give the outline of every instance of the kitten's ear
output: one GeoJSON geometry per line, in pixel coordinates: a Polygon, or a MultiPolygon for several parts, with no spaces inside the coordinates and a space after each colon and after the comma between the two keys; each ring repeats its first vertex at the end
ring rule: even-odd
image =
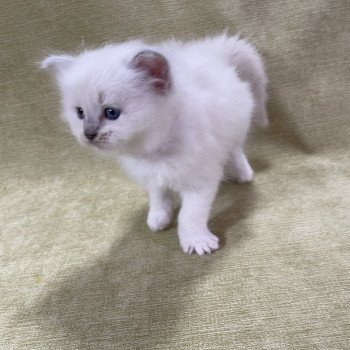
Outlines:
{"type": "Polygon", "coordinates": [[[73,63],[74,59],[72,56],[63,54],[64,55],[51,55],[45,58],[40,64],[40,68],[45,69],[51,70],[55,72],[59,72],[68,67],[73,63]]]}
{"type": "Polygon", "coordinates": [[[161,94],[165,94],[169,90],[170,86],[170,74],[169,65],[165,57],[159,53],[149,50],[145,50],[138,53],[133,59],[131,63],[131,67],[144,73],[145,79],[149,80],[150,84],[157,93],[161,94]]]}

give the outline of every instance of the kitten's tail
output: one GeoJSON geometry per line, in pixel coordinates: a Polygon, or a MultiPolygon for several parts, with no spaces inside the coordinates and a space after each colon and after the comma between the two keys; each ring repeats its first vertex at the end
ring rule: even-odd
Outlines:
{"type": "Polygon", "coordinates": [[[230,61],[236,68],[240,77],[245,81],[249,82],[254,99],[255,104],[253,114],[253,120],[260,126],[265,128],[268,124],[268,118],[266,108],[267,95],[266,91],[267,79],[264,69],[261,57],[254,46],[244,39],[240,39],[238,35],[231,37],[227,37],[227,43],[229,47],[229,53],[230,61]]]}

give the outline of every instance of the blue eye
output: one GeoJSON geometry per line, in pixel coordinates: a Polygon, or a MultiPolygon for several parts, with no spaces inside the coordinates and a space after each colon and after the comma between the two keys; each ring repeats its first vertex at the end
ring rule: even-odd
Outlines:
{"type": "Polygon", "coordinates": [[[104,111],[104,115],[106,119],[113,120],[117,119],[121,113],[121,110],[117,108],[107,107],[104,111]]]}
{"type": "Polygon", "coordinates": [[[79,119],[83,119],[84,117],[84,112],[82,108],[80,107],[76,107],[76,112],[79,119]]]}

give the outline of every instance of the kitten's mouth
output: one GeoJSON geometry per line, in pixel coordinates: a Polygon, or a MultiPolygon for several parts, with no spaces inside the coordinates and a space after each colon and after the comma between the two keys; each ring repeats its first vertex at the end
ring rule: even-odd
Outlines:
{"type": "Polygon", "coordinates": [[[110,145],[109,138],[111,134],[110,132],[102,134],[101,134],[97,136],[94,139],[90,140],[86,140],[87,144],[94,147],[104,149],[109,147],[110,145]]]}

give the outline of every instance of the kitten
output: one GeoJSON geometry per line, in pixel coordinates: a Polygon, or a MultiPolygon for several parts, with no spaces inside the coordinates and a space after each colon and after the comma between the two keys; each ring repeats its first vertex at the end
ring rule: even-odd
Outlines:
{"type": "Polygon", "coordinates": [[[163,230],[171,224],[173,211],[173,193],[179,194],[182,204],[178,219],[178,234],[181,246],[185,252],[199,254],[210,253],[218,248],[218,238],[210,232],[207,225],[211,207],[224,172],[228,171],[238,182],[247,182],[252,180],[254,174],[242,149],[253,117],[259,125],[267,125],[267,116],[265,107],[267,81],[260,56],[251,44],[237,36],[229,37],[225,34],[217,37],[183,43],[175,40],[149,45],[142,41],[132,41],[121,44],[109,45],[93,50],[87,50],[76,56],[66,54],[50,56],[43,60],[41,66],[54,72],[62,97],[63,114],[73,133],[80,143],[96,149],[118,160],[123,168],[134,180],[148,190],[150,206],[147,221],[149,228],[153,231],[163,230]]]}

